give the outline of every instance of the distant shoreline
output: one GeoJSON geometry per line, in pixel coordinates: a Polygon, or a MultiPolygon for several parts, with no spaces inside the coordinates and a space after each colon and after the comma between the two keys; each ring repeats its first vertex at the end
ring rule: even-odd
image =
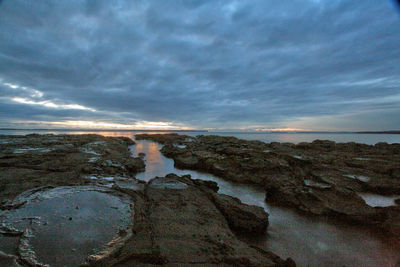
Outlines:
{"type": "Polygon", "coordinates": [[[357,132],[355,133],[364,134],[400,134],[400,131],[365,131],[361,132],[357,132]]]}

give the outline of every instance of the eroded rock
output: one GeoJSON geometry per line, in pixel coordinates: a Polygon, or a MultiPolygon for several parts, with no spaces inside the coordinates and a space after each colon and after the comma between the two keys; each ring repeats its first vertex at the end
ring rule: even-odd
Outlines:
{"type": "Polygon", "coordinates": [[[226,266],[295,266],[290,259],[285,261],[272,253],[258,248],[254,248],[239,240],[231,229],[232,225],[243,226],[246,230],[255,229],[254,225],[250,226],[250,220],[256,218],[264,220],[268,217],[264,211],[256,207],[243,204],[238,200],[228,196],[216,194],[211,183],[199,183],[199,180],[193,180],[188,176],[178,176],[171,174],[164,177],[157,177],[150,181],[145,188],[143,196],[136,199],[135,206],[135,219],[133,227],[133,236],[118,253],[91,263],[94,266],[141,266],[145,265],[192,266],[204,265],[209,266],[219,265],[226,266]],[[245,216],[238,217],[238,212],[245,212],[245,216]]]}
{"type": "MultiPolygon", "coordinates": [[[[175,134],[162,134],[148,135],[136,135],[136,139],[147,139],[158,142],[164,145],[161,151],[164,155],[173,159],[177,167],[203,171],[211,173],[232,181],[255,184],[266,189],[266,201],[279,205],[289,206],[308,213],[344,219],[349,222],[371,225],[383,229],[396,229],[385,226],[391,223],[386,218],[392,216],[400,211],[395,207],[389,210],[388,207],[379,209],[367,205],[356,193],[373,193],[381,195],[400,195],[400,144],[393,144],[379,143],[374,146],[354,143],[336,143],[331,141],[317,140],[311,143],[301,143],[297,145],[286,143],[265,143],[258,141],[251,141],[241,140],[234,137],[208,136],[198,136],[186,142],[187,137],[175,134]]],[[[389,232],[388,234],[400,237],[400,232],[389,232]]]]}
{"type": "MultiPolygon", "coordinates": [[[[0,223],[0,263],[12,266],[20,264],[34,266],[43,266],[54,263],[75,266],[87,261],[86,265],[99,266],[136,266],[156,264],[189,266],[193,265],[270,266],[292,266],[292,260],[285,261],[272,253],[248,245],[237,238],[236,233],[264,234],[268,223],[268,215],[260,208],[243,204],[239,200],[217,193],[218,187],[215,182],[194,180],[187,176],[180,177],[173,175],[154,179],[147,183],[135,180],[133,175],[144,168],[143,157],[133,158],[129,148],[134,142],[123,138],[107,138],[96,135],[34,135],[24,136],[9,136],[0,145],[0,223]],[[14,153],[16,148],[20,153],[14,153]]],[[[173,148],[183,150],[188,147],[183,143],[195,143],[195,138],[185,137],[173,148]]],[[[216,153],[196,152],[195,157],[205,157],[212,160],[216,153]]],[[[223,170],[225,165],[215,164],[216,168],[223,170]]]]}
{"type": "Polygon", "coordinates": [[[128,147],[135,143],[131,139],[122,137],[105,137],[98,135],[38,135],[34,134],[25,136],[0,136],[0,140],[4,139],[8,141],[0,143],[0,201],[11,199],[20,193],[29,189],[42,186],[83,185],[96,182],[84,178],[91,175],[107,177],[108,176],[121,176],[134,178],[135,174],[144,170],[145,165],[143,159],[139,158],[132,158],[128,147]],[[14,153],[14,151],[23,151],[23,153],[14,153]]]}
{"type": "Polygon", "coordinates": [[[237,231],[241,233],[262,234],[266,232],[268,224],[268,215],[263,208],[256,206],[252,206],[243,204],[239,199],[227,195],[217,194],[213,194],[213,200],[216,206],[221,212],[223,214],[232,230],[237,231]]]}

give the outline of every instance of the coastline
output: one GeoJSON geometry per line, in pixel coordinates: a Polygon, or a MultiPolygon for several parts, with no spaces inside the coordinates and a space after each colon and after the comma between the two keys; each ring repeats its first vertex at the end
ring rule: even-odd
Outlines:
{"type": "MultiPolygon", "coordinates": [[[[134,214],[143,214],[133,218],[133,229],[142,235],[154,233],[155,229],[148,229],[142,225],[157,225],[159,235],[152,236],[163,243],[167,227],[160,221],[154,221],[147,216],[146,206],[160,205],[170,209],[166,202],[171,192],[179,199],[183,198],[187,201],[168,200],[168,203],[176,203],[172,208],[192,207],[187,211],[181,213],[174,211],[182,219],[190,209],[200,206],[207,210],[217,208],[214,216],[228,223],[221,232],[227,231],[224,243],[253,255],[247,260],[241,259],[240,253],[229,259],[222,252],[219,259],[232,265],[266,265],[295,266],[291,259],[284,260],[262,248],[261,254],[236,243],[243,234],[249,238],[256,233],[269,232],[267,215],[261,210],[216,193],[218,187],[215,183],[193,180],[189,177],[171,175],[147,182],[135,179],[150,162],[143,161],[148,155],[133,155],[129,149],[139,145],[142,139],[151,140],[162,144],[162,154],[174,160],[176,166],[185,169],[197,170],[216,175],[229,181],[252,184],[265,192],[265,200],[273,205],[287,207],[302,214],[332,219],[348,225],[360,224],[391,238],[394,247],[399,247],[399,197],[393,198],[394,204],[382,207],[373,207],[367,204],[360,193],[390,196],[399,194],[398,169],[400,145],[379,143],[373,146],[353,143],[337,143],[329,141],[318,141],[296,144],[242,140],[232,137],[206,135],[195,137],[186,135],[170,134],[136,135],[136,144],[128,138],[93,135],[44,135],[33,134],[26,136],[0,136],[2,179],[8,174],[13,181],[2,182],[2,210],[9,212],[23,208],[26,203],[13,201],[20,194],[32,188],[38,194],[46,194],[48,185],[56,189],[65,186],[96,186],[112,188],[105,194],[123,194],[134,202],[134,214]],[[193,194],[197,194],[198,202],[190,202],[193,194]],[[158,194],[156,202],[147,202],[158,194]],[[35,181],[29,184],[27,178],[35,181]]],[[[136,252],[128,248],[131,241],[139,244],[148,242],[138,236],[122,234],[117,243],[96,255],[92,255],[89,262],[94,265],[101,262],[109,264],[123,261],[131,254],[131,263],[143,263],[141,256],[132,257],[136,252]],[[116,251],[124,251],[123,256],[115,256],[116,251]]],[[[145,261],[153,261],[165,264],[173,260],[186,261],[172,250],[156,249],[150,245],[145,261]]],[[[198,239],[190,246],[213,251],[211,244],[220,238],[216,231],[207,242],[198,239]]],[[[204,217],[191,215],[185,220],[203,221],[203,232],[211,226],[204,222],[204,217]]],[[[196,227],[184,228],[193,235],[196,227]]],[[[187,235],[180,235],[181,240],[187,240],[187,235]]],[[[16,236],[26,239],[20,231],[16,236]]],[[[11,228],[1,230],[10,234],[11,228]]],[[[177,217],[170,217],[170,221],[176,221],[177,217]]],[[[10,258],[21,260],[17,255],[10,258]]],[[[178,224],[176,230],[184,226],[178,224]]],[[[167,238],[177,239],[175,235],[167,238]]]]}
{"type": "Polygon", "coordinates": [[[134,158],[130,149],[136,142],[124,137],[105,137],[98,135],[47,135],[32,134],[24,136],[0,136],[0,239],[0,263],[7,265],[43,266],[57,264],[97,266],[158,264],[162,265],[175,264],[189,266],[196,264],[240,266],[296,266],[292,259],[283,259],[269,251],[253,247],[239,240],[236,233],[252,235],[265,234],[268,224],[268,215],[262,208],[245,204],[230,196],[218,194],[218,186],[214,182],[193,180],[188,176],[179,176],[172,174],[155,178],[147,182],[135,179],[135,174],[145,170],[144,154],[134,158]],[[53,240],[50,248],[48,241],[53,240]]]}

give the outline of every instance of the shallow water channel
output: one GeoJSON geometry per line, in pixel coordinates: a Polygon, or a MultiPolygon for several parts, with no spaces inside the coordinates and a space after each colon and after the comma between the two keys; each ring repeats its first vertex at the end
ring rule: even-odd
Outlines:
{"type": "Polygon", "coordinates": [[[133,153],[136,157],[140,153],[145,153],[146,171],[137,175],[137,179],[148,181],[156,176],[162,177],[169,173],[174,173],[178,175],[190,174],[194,179],[211,180],[217,182],[219,187],[219,192],[239,198],[242,202],[263,207],[270,215],[268,232],[266,236],[246,238],[248,242],[275,253],[284,258],[290,257],[295,260],[298,266],[395,266],[400,260],[400,248],[392,241],[384,238],[362,227],[348,225],[330,221],[320,218],[310,217],[297,213],[292,210],[268,205],[264,200],[265,196],[264,190],[252,186],[230,182],[209,174],[188,170],[175,169],[173,160],[163,156],[160,151],[162,145],[149,141],[137,141],[136,145],[131,147],[133,153]]]}

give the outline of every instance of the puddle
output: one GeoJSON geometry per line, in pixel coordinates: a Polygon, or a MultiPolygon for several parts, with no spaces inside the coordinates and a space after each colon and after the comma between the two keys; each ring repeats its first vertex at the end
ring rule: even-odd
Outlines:
{"type": "Polygon", "coordinates": [[[144,190],[144,184],[140,183],[131,179],[125,179],[123,180],[116,180],[113,184],[121,188],[133,190],[137,191],[141,191],[144,190]]]}
{"type": "Polygon", "coordinates": [[[344,176],[352,179],[356,179],[362,182],[369,182],[370,178],[362,175],[356,175],[346,174],[342,176],[344,176]]]}
{"type": "Polygon", "coordinates": [[[154,188],[165,189],[174,189],[179,190],[187,188],[188,185],[185,183],[177,181],[169,181],[165,179],[154,179],[156,180],[152,180],[150,184],[150,187],[154,188]]]}
{"type": "Polygon", "coordinates": [[[105,141],[93,141],[95,142],[87,143],[86,146],[95,146],[99,145],[103,146],[107,144],[106,143],[105,141]]]}
{"type": "MultiPolygon", "coordinates": [[[[24,237],[18,248],[20,252],[41,263],[53,266],[77,266],[85,262],[86,256],[99,252],[110,241],[122,231],[130,227],[132,220],[132,202],[123,195],[102,187],[82,186],[78,187],[62,187],[41,191],[32,190],[17,197],[15,201],[28,201],[18,209],[0,212],[0,221],[3,225],[15,227],[18,231],[25,231],[24,237]]],[[[11,253],[18,249],[14,246],[18,243],[9,236],[0,235],[1,250],[11,253]]]]}
{"type": "Polygon", "coordinates": [[[399,198],[400,198],[400,195],[389,196],[385,196],[376,194],[368,193],[358,193],[358,194],[366,203],[368,205],[372,207],[381,207],[396,206],[395,200],[399,198]]]}
{"type": "Polygon", "coordinates": [[[373,160],[369,158],[357,157],[359,158],[354,158],[354,159],[362,161],[366,161],[373,160]]]}
{"type": "Polygon", "coordinates": [[[34,152],[47,153],[51,151],[51,149],[45,148],[16,148],[18,149],[14,149],[13,153],[17,154],[21,154],[30,152],[34,152]]]}
{"type": "Polygon", "coordinates": [[[93,175],[91,176],[87,176],[86,179],[93,180],[103,180],[109,182],[113,182],[114,180],[121,179],[128,179],[128,178],[116,176],[115,177],[109,176],[108,177],[102,176],[93,175]]]}
{"type": "Polygon", "coordinates": [[[101,153],[96,152],[95,148],[98,148],[99,150],[99,147],[103,148],[106,144],[106,142],[104,141],[96,141],[94,142],[88,143],[80,147],[79,150],[84,153],[91,154],[97,156],[101,155],[101,153]]]}
{"type": "Polygon", "coordinates": [[[98,157],[91,157],[93,158],[89,158],[88,162],[93,163],[94,163],[100,160],[100,158],[98,157]]]}
{"type": "Polygon", "coordinates": [[[99,155],[101,155],[92,149],[86,147],[82,147],[78,149],[80,150],[80,151],[87,154],[99,155]]]}
{"type": "Polygon", "coordinates": [[[173,160],[165,157],[160,153],[161,145],[150,141],[138,140],[136,146],[131,147],[132,156],[137,157],[139,153],[146,153],[146,171],[136,175],[137,179],[148,181],[156,176],[163,177],[170,172],[179,175],[190,174],[193,179],[210,180],[216,182],[220,188],[218,192],[239,198],[244,203],[262,207],[270,214],[269,219],[268,235],[256,238],[252,237],[248,242],[275,253],[284,258],[290,257],[294,259],[298,266],[364,266],[368,267],[385,266],[395,266],[400,259],[397,246],[390,242],[386,242],[375,236],[362,227],[329,223],[323,218],[313,218],[296,213],[292,210],[268,205],[265,201],[265,191],[259,188],[244,184],[234,183],[206,173],[188,170],[175,169],[173,160]]]}
{"type": "Polygon", "coordinates": [[[331,188],[331,185],[324,183],[320,183],[310,180],[305,179],[304,182],[305,185],[309,187],[311,187],[323,189],[327,189],[331,188]]]}
{"type": "Polygon", "coordinates": [[[186,145],[173,144],[173,146],[177,148],[184,149],[186,148],[186,145]]]}
{"type": "Polygon", "coordinates": [[[105,186],[111,189],[113,185],[116,185],[121,188],[129,189],[137,191],[140,191],[144,189],[144,184],[137,181],[128,177],[115,176],[113,177],[106,177],[93,175],[91,176],[87,176],[86,179],[93,180],[97,180],[101,185],[103,181],[103,186],[105,186]]]}

